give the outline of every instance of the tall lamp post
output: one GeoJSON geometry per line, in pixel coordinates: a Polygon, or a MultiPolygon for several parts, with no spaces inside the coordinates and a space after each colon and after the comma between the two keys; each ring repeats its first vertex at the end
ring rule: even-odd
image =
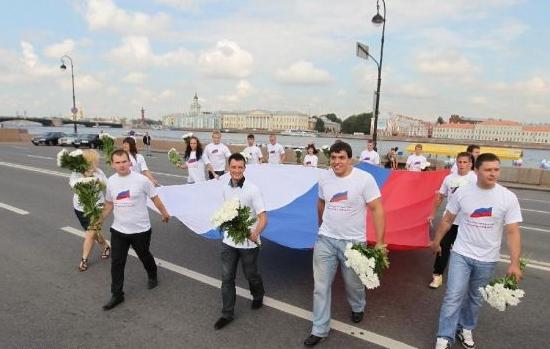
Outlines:
{"type": "Polygon", "coordinates": [[[67,55],[65,55],[61,57],[61,62],[60,69],[64,70],[68,69],[65,63],[64,58],[68,59],[70,62],[71,69],[72,87],[72,96],[73,106],[71,110],[71,111],[73,115],[74,128],[74,132],[76,135],[77,131],[76,117],[78,110],[76,107],[75,98],[74,78],[74,74],[73,61],[71,57],[67,55]]]}
{"type": "Polygon", "coordinates": [[[374,130],[372,130],[372,138],[375,149],[377,146],[377,132],[379,112],[380,95],[381,83],[382,65],[383,57],[384,41],[386,18],[386,9],[385,0],[381,0],[383,5],[383,15],[380,14],[380,6],[379,4],[380,0],[377,0],[377,12],[375,16],[373,16],[372,21],[376,26],[382,24],[381,47],[379,60],[376,60],[368,51],[368,46],[365,45],[357,41],[357,56],[361,58],[367,59],[369,57],[377,64],[378,72],[377,86],[376,95],[375,107],[374,112],[374,130]]]}

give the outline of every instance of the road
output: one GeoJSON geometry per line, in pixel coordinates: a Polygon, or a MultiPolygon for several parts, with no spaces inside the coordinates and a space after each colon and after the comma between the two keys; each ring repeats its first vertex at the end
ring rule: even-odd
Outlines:
{"type": "MultiPolygon", "coordinates": [[[[250,300],[246,298],[247,283],[239,272],[237,283],[242,289],[236,308],[236,321],[220,331],[213,331],[213,325],[220,314],[221,300],[219,287],[220,267],[219,257],[220,241],[208,240],[196,235],[175,218],[166,225],[151,211],[153,235],[151,249],[159,264],[160,286],[153,290],[146,290],[146,275],[139,261],[130,256],[126,270],[126,302],[109,313],[100,308],[110,297],[110,263],[99,259],[99,250],[94,250],[88,272],[76,272],[82,244],[78,222],[73,212],[67,171],[56,167],[54,159],[60,147],[36,147],[30,144],[0,144],[0,271],[3,278],[0,290],[0,338],[3,348],[108,348],[119,347],[152,348],[300,348],[311,327],[310,316],[313,286],[311,250],[293,250],[266,241],[261,252],[260,266],[266,289],[266,306],[257,311],[250,310],[250,300]]],[[[444,289],[432,290],[426,287],[430,280],[433,257],[428,249],[409,251],[395,251],[390,254],[391,267],[384,275],[381,288],[367,292],[367,308],[363,323],[352,326],[341,277],[337,276],[333,289],[332,315],[334,328],[328,340],[318,348],[432,348],[444,289]]],[[[550,312],[547,299],[550,271],[550,199],[548,193],[532,191],[514,190],[520,199],[524,217],[522,233],[524,256],[536,261],[527,269],[522,287],[527,293],[520,305],[502,313],[484,305],[475,334],[479,348],[546,348],[546,329],[550,328],[550,312]]],[[[153,157],[146,158],[149,166],[163,185],[183,184],[186,173],[170,166],[165,154],[155,152],[153,157]]],[[[497,271],[499,275],[506,271],[506,244],[502,246],[503,262],[498,264],[497,271]]],[[[103,166],[107,174],[113,172],[103,166]]]]}

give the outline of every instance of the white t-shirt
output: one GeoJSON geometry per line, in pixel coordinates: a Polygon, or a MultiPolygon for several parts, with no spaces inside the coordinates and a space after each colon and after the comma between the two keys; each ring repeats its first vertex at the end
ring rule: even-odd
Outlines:
{"type": "Polygon", "coordinates": [[[248,162],[250,164],[257,164],[261,163],[261,160],[263,156],[259,147],[255,145],[251,146],[249,146],[244,149],[243,152],[249,154],[251,158],[248,162]]]}
{"type": "MultiPolygon", "coordinates": [[[[92,176],[98,179],[106,185],[107,183],[107,178],[102,170],[97,167],[92,175],[92,176]]],[[[77,180],[85,177],[81,173],[77,172],[72,172],[69,181],[69,185],[73,188],[77,180]]],[[[82,212],[84,211],[83,207],[79,203],[78,195],[75,193],[73,196],[73,205],[74,209],[82,212]]],[[[98,203],[104,203],[104,194],[100,192],[100,197],[98,203]]]]}
{"type": "Polygon", "coordinates": [[[318,157],[314,154],[306,154],[304,158],[303,163],[306,166],[317,167],[318,163],[318,157]]]}
{"type": "Polygon", "coordinates": [[[450,174],[454,174],[458,173],[458,168],[456,162],[452,165],[450,172],[452,173],[450,174]]]}
{"type": "Polygon", "coordinates": [[[221,143],[217,144],[211,143],[204,148],[203,156],[207,156],[208,160],[212,166],[214,171],[225,171],[226,167],[226,160],[231,154],[230,150],[225,144],[221,143]]]}
{"type": "Polygon", "coordinates": [[[208,164],[206,157],[205,158],[204,153],[198,161],[196,155],[196,151],[191,151],[189,157],[186,162],[188,170],[188,183],[202,182],[206,180],[206,164],[208,164]]]}
{"type": "MultiPolygon", "coordinates": [[[[238,195],[241,207],[249,207],[251,210],[251,216],[255,216],[265,211],[265,206],[259,188],[253,184],[246,180],[245,181],[242,187],[232,187],[230,183],[224,186],[224,190],[223,194],[224,200],[228,200],[237,196],[238,195]]],[[[237,244],[229,237],[225,231],[224,233],[223,243],[236,248],[243,248],[248,249],[257,247],[256,243],[248,239],[246,239],[242,244],[237,244]]],[[[258,222],[256,222],[252,225],[251,230],[255,228],[258,222]]],[[[260,242],[260,238],[258,236],[258,242],[260,242]]]]}
{"type": "Polygon", "coordinates": [[[135,158],[130,154],[132,153],[128,153],[132,165],[130,169],[134,172],[141,174],[144,172],[142,171],[148,171],[148,168],[146,162],[144,158],[141,154],[137,153],[135,158]]]}
{"type": "Polygon", "coordinates": [[[114,218],[112,228],[122,233],[127,234],[141,233],[147,231],[151,228],[147,206],[147,199],[157,197],[157,190],[146,176],[132,172],[126,176],[120,176],[116,173],[108,179],[107,188],[105,197],[106,201],[112,201],[114,208],[113,214],[114,218]]]}
{"type": "Polygon", "coordinates": [[[423,169],[425,168],[427,160],[426,159],[423,155],[419,155],[413,154],[408,157],[408,158],[406,162],[407,167],[410,171],[419,172],[423,169]]]}
{"type": "Polygon", "coordinates": [[[369,150],[365,150],[361,152],[360,157],[360,161],[366,162],[375,165],[379,165],[380,163],[380,158],[378,153],[374,150],[368,151],[369,150]]]}
{"type": "Polygon", "coordinates": [[[460,218],[460,223],[456,240],[453,246],[453,251],[467,257],[486,262],[498,262],[504,225],[522,222],[522,216],[520,206],[516,195],[509,190],[498,184],[492,189],[480,189],[477,184],[467,184],[458,189],[448,202],[446,210],[460,218]]]}
{"type": "Polygon", "coordinates": [[[280,164],[281,162],[281,155],[286,153],[285,152],[284,147],[278,143],[274,145],[270,143],[267,146],[268,159],[268,163],[273,164],[280,164]]]}
{"type": "Polygon", "coordinates": [[[366,241],[366,236],[367,204],[381,196],[379,189],[373,176],[366,172],[355,168],[353,168],[351,173],[345,177],[339,177],[335,175],[333,171],[329,171],[320,178],[319,183],[319,198],[325,201],[325,206],[322,218],[323,222],[319,229],[319,234],[336,239],[366,241]]]}
{"type": "MultiPolygon", "coordinates": [[[[444,196],[446,196],[448,201],[452,197],[459,187],[472,183],[476,184],[477,180],[477,176],[473,171],[469,171],[466,175],[462,176],[455,174],[450,174],[446,176],[439,190],[439,193],[444,196]]],[[[458,216],[453,223],[459,226],[460,222],[458,216]]]]}

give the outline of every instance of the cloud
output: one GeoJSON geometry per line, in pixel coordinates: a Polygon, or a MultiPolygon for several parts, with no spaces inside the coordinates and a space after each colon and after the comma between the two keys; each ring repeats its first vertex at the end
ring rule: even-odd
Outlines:
{"type": "Polygon", "coordinates": [[[47,57],[54,58],[59,58],[64,55],[72,53],[73,50],[75,46],[75,42],[71,39],[65,39],[64,41],[49,46],[44,49],[44,53],[47,57]]]}
{"type": "Polygon", "coordinates": [[[222,40],[217,43],[215,48],[209,50],[201,53],[198,58],[198,62],[199,70],[207,77],[223,79],[240,79],[248,77],[252,71],[254,59],[251,53],[239,47],[237,43],[227,40],[222,40]]]}
{"type": "Polygon", "coordinates": [[[463,55],[450,51],[451,52],[428,53],[424,53],[417,56],[416,63],[416,67],[418,71],[424,74],[437,77],[446,77],[467,79],[480,72],[480,67],[475,65],[463,55]]]}
{"type": "Polygon", "coordinates": [[[145,36],[127,36],[122,39],[122,45],[110,51],[108,55],[115,62],[123,66],[145,66],[149,65],[162,66],[167,66],[187,64],[194,61],[194,57],[192,53],[183,48],[181,48],[158,55],[153,52],[151,47],[149,38],[145,36]]]}
{"type": "Polygon", "coordinates": [[[253,89],[252,85],[247,81],[245,80],[240,80],[236,86],[236,92],[233,94],[229,95],[225,95],[220,98],[223,102],[232,103],[236,103],[241,101],[252,93],[253,89]]]}
{"type": "Polygon", "coordinates": [[[22,60],[26,69],[26,73],[33,76],[38,77],[49,77],[54,76],[58,74],[58,70],[57,66],[51,66],[45,65],[41,63],[38,56],[35,52],[34,47],[31,43],[25,41],[21,41],[20,43],[22,50],[22,60]]]}
{"type": "Polygon", "coordinates": [[[124,77],[122,79],[123,82],[131,84],[138,84],[143,83],[147,76],[146,74],[139,72],[131,72],[124,77]]]}
{"type": "Polygon", "coordinates": [[[195,0],[155,0],[157,3],[169,6],[177,9],[182,11],[195,12],[199,9],[199,7],[195,0]]]}
{"type": "Polygon", "coordinates": [[[332,76],[327,71],[317,68],[310,62],[302,60],[292,64],[287,68],[277,70],[275,75],[277,80],[282,83],[292,85],[316,85],[331,83],[333,80],[332,76]]]}

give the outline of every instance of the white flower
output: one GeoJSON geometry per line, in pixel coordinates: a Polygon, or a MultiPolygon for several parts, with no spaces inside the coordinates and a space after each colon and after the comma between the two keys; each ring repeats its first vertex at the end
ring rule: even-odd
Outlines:
{"type": "Polygon", "coordinates": [[[295,152],[301,154],[303,153],[303,150],[298,148],[299,149],[295,149],[295,152]]]}
{"type": "Polygon", "coordinates": [[[238,198],[237,197],[230,200],[224,202],[224,203],[214,214],[211,218],[211,222],[214,227],[220,227],[223,223],[228,222],[232,220],[237,217],[238,213],[237,209],[241,206],[238,198]]]}
{"type": "Polygon", "coordinates": [[[74,157],[80,156],[84,154],[83,153],[81,149],[76,149],[78,150],[75,150],[69,153],[69,156],[74,157]]]}
{"type": "Polygon", "coordinates": [[[246,162],[249,162],[252,158],[252,157],[248,152],[242,151],[240,154],[244,157],[246,162]]]}
{"type": "Polygon", "coordinates": [[[330,146],[328,145],[324,145],[320,148],[323,150],[329,150],[330,148],[330,146]]]}
{"type": "Polygon", "coordinates": [[[182,139],[185,139],[193,136],[193,133],[191,132],[187,132],[189,133],[184,133],[186,134],[182,135],[182,139]]]}
{"type": "Polygon", "coordinates": [[[105,138],[109,138],[113,139],[115,138],[108,133],[101,133],[99,136],[99,137],[102,141],[105,138]]]}
{"type": "Polygon", "coordinates": [[[479,290],[484,300],[492,306],[500,311],[505,311],[508,306],[515,306],[520,303],[520,299],[524,297],[525,293],[523,290],[519,289],[514,290],[504,287],[504,283],[496,283],[493,285],[488,285],[485,287],[480,287],[479,290]]]}
{"type": "Polygon", "coordinates": [[[468,183],[468,182],[465,178],[465,176],[460,176],[456,177],[451,181],[450,186],[452,188],[457,188],[463,186],[463,185],[468,183]]]}
{"type": "Polygon", "coordinates": [[[425,162],[421,165],[421,169],[425,169],[431,166],[431,163],[426,161],[427,162],[425,162]]]}
{"type": "Polygon", "coordinates": [[[59,153],[58,151],[57,158],[57,166],[60,167],[61,167],[61,161],[62,157],[66,154],[68,154],[68,152],[64,149],[62,149],[59,153]]]}

